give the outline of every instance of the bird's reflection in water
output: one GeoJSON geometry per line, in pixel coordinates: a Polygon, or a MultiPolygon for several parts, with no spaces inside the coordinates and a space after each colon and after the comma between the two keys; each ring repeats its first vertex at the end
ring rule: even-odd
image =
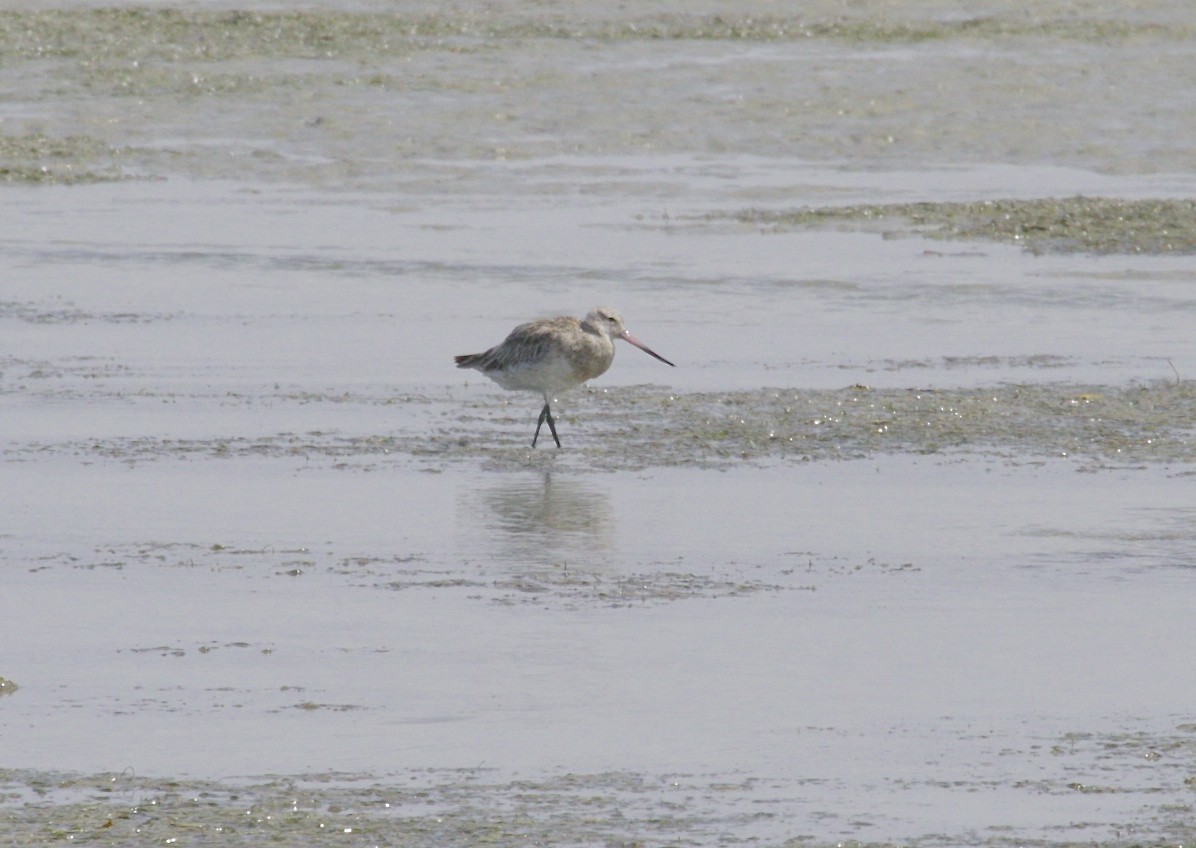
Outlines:
{"type": "Polygon", "coordinates": [[[504,477],[493,485],[470,491],[462,501],[464,516],[457,526],[478,528],[480,538],[471,539],[470,548],[480,548],[487,556],[513,564],[572,565],[589,569],[602,567],[614,549],[615,525],[608,491],[596,486],[558,477],[547,472],[532,476],[504,477]]]}

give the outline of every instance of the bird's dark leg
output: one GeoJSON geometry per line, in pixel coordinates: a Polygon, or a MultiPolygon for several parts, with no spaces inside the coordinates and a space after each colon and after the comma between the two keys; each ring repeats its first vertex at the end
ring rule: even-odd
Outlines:
{"type": "Polygon", "coordinates": [[[558,448],[560,448],[561,444],[555,428],[555,423],[550,410],[550,406],[547,400],[539,416],[536,430],[533,438],[532,447],[535,447],[541,427],[547,421],[552,436],[558,448]]]}
{"type": "Polygon", "coordinates": [[[555,427],[555,422],[547,403],[545,407],[546,419],[555,443],[558,448],[562,446],[555,427]]]}

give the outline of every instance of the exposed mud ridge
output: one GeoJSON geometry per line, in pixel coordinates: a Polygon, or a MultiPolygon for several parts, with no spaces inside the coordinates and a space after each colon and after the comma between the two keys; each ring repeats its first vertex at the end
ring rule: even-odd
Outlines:
{"type": "Polygon", "coordinates": [[[1169,382],[1129,387],[1050,385],[1011,385],[974,389],[873,389],[861,386],[831,391],[797,391],[776,389],[664,397],[650,422],[616,421],[610,414],[602,416],[611,438],[625,447],[638,444],[644,455],[675,456],[678,462],[779,459],[814,460],[857,458],[880,453],[933,453],[957,451],[1015,459],[1073,456],[1092,467],[1130,463],[1192,463],[1196,458],[1196,382],[1169,382]]]}
{"type": "Polygon", "coordinates": [[[208,781],[141,778],[127,773],[89,776],[0,770],[0,789],[6,797],[0,811],[0,829],[30,846],[83,842],[102,845],[155,844],[201,845],[214,839],[223,845],[350,845],[354,846],[718,844],[720,832],[748,829],[755,814],[749,799],[768,786],[764,780],[733,783],[686,775],[656,777],[620,772],[582,775],[570,774],[533,781],[496,782],[484,769],[452,770],[425,769],[404,775],[388,783],[365,775],[326,773],[230,784],[208,781]],[[741,796],[742,813],[713,812],[712,799],[722,802],[728,796],[741,796]]]}
{"type": "Polygon", "coordinates": [[[0,20],[0,55],[24,58],[101,58],[127,55],[134,44],[142,60],[227,59],[276,56],[369,58],[414,46],[460,47],[444,40],[475,39],[720,40],[766,42],[819,38],[861,42],[916,42],[954,38],[988,38],[1038,36],[1087,41],[1148,37],[1179,41],[1191,37],[1194,27],[1128,15],[1123,19],[1077,15],[1075,9],[1043,6],[1030,13],[957,16],[878,14],[876,9],[863,9],[852,14],[837,4],[826,8],[805,9],[802,14],[754,13],[750,11],[645,14],[617,19],[599,14],[539,9],[533,14],[514,8],[407,9],[397,13],[302,11],[228,11],[178,8],[156,9],[147,7],[8,11],[0,20]]]}
{"type": "Polygon", "coordinates": [[[734,220],[775,230],[812,227],[864,225],[869,228],[881,228],[886,235],[916,235],[940,239],[963,240],[978,239],[1017,244],[1034,253],[1060,252],[1107,254],[1196,254],[1196,199],[1154,199],[1132,200],[1079,196],[1060,199],[1003,199],[962,203],[932,202],[806,208],[789,211],[746,210],[735,214],[734,220]]]}
{"type": "MultiPolygon", "coordinates": [[[[82,842],[94,845],[162,844],[411,846],[476,845],[770,845],[812,848],[848,844],[862,848],[871,843],[826,839],[816,835],[824,815],[814,808],[798,820],[776,802],[802,792],[801,784],[825,781],[816,773],[801,781],[686,774],[644,774],[628,771],[547,775],[532,779],[502,779],[486,768],[412,769],[390,776],[329,772],[228,781],[136,776],[130,771],[92,775],[26,770],[0,770],[0,831],[27,847],[82,842]],[[782,837],[761,840],[760,831],[782,837]]],[[[1192,724],[1182,724],[1167,732],[1101,734],[1078,728],[1032,746],[1033,755],[1049,763],[1046,776],[994,784],[957,771],[946,785],[938,775],[891,782],[892,791],[912,790],[999,793],[1005,799],[1050,797],[1077,810],[1071,825],[1048,836],[1028,836],[1016,825],[1005,824],[999,809],[964,833],[938,832],[904,837],[899,844],[932,848],[958,846],[1060,848],[1079,844],[1075,832],[1115,832],[1118,838],[1103,845],[1188,845],[1194,837],[1189,804],[1172,802],[1192,787],[1196,750],[1192,724]],[[1139,811],[1132,821],[1118,822],[1073,805],[1077,796],[1137,796],[1139,811]],[[1101,781],[1116,767],[1117,783],[1101,781]]],[[[832,813],[825,814],[831,828],[843,826],[832,813]]]]}
{"type": "MultiPolygon", "coordinates": [[[[402,430],[353,434],[335,430],[224,435],[205,438],[176,438],[148,435],[49,443],[9,443],[2,451],[6,461],[21,461],[47,454],[66,454],[84,461],[140,462],[248,457],[287,459],[304,466],[366,471],[413,461],[431,471],[456,462],[479,462],[491,469],[549,468],[558,461],[579,463],[578,470],[623,470],[665,466],[720,467],[742,463],[855,459],[872,455],[957,453],[988,456],[1015,462],[1070,457],[1086,469],[1163,464],[1178,465],[1182,474],[1196,461],[1196,382],[1179,380],[1129,386],[1019,385],[956,389],[875,389],[860,385],[838,390],[767,389],[712,393],[670,394],[654,387],[621,387],[616,391],[591,390],[570,395],[558,411],[563,448],[529,448],[536,409],[505,394],[471,394],[466,397],[407,396],[393,401],[365,400],[366,405],[402,406],[403,412],[386,416],[402,430]]],[[[226,396],[221,403],[257,405],[260,397],[226,396]]],[[[155,402],[152,395],[137,395],[138,402],[155,402]]]]}

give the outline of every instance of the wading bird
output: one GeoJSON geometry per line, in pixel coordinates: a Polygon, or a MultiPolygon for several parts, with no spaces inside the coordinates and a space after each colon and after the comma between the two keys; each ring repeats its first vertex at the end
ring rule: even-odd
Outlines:
{"type": "Polygon", "coordinates": [[[618,313],[607,307],[593,308],[583,320],[567,316],[534,321],[517,326],[502,343],[482,353],[454,356],[458,368],[476,369],[505,389],[537,392],[545,398],[531,445],[534,449],[542,426],[546,421],[557,447],[561,446],[550,407],[550,399],[557,393],[573,388],[606,372],[614,359],[614,339],[622,339],[670,366],[675,365],[631,336],[618,313]]]}

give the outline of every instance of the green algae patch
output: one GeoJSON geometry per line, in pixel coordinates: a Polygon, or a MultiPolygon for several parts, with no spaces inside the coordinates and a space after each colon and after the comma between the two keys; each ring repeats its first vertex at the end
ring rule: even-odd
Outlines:
{"type": "Polygon", "coordinates": [[[1160,254],[1196,254],[1196,199],[1124,199],[1078,196],[1059,199],[1004,199],[969,202],[926,202],[899,204],[872,204],[835,207],[811,207],[788,211],[745,210],[731,216],[737,221],[776,230],[830,226],[879,228],[889,235],[916,235],[945,240],[983,240],[1020,245],[1033,253],[1160,254]]]}
{"type": "Polygon", "coordinates": [[[114,181],[125,178],[116,160],[125,153],[93,137],[79,135],[55,138],[40,134],[0,135],[0,182],[35,184],[79,184],[114,181]]]}

